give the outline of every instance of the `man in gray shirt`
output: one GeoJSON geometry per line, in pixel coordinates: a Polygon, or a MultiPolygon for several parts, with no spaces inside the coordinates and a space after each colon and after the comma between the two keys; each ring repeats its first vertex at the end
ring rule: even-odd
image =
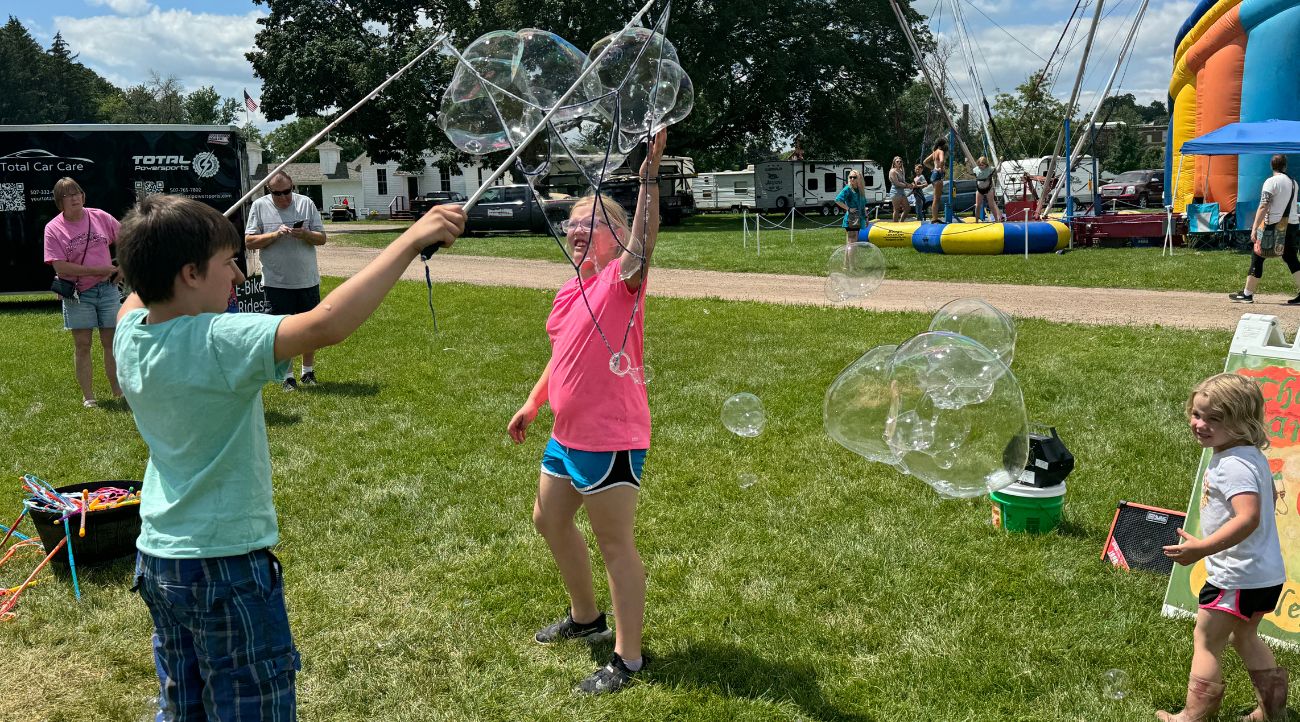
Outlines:
{"type": "MultiPolygon", "coordinates": [[[[310,198],[293,192],[294,184],[290,176],[282,171],[271,176],[266,185],[268,194],[251,204],[245,232],[245,243],[248,250],[260,250],[263,275],[263,285],[272,315],[290,315],[309,311],[320,303],[320,279],[315,248],[326,243],[321,215],[310,198]]],[[[314,369],[314,352],[308,351],[302,357],[302,383],[307,386],[316,384],[314,369]]],[[[291,361],[282,388],[287,391],[297,390],[291,361]]]]}

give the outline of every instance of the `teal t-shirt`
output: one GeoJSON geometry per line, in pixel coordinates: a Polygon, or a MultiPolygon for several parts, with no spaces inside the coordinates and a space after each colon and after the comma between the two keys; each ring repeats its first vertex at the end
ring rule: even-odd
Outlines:
{"type": "Polygon", "coordinates": [[[857,192],[850,186],[846,185],[838,194],[834,201],[842,204],[848,208],[844,215],[842,227],[846,229],[851,228],[861,228],[866,217],[866,202],[865,195],[857,192]]]}
{"type": "Polygon", "coordinates": [[[180,317],[154,325],[145,323],[147,309],[129,311],[118,325],[113,343],[118,379],[149,452],[141,496],[141,529],[136,548],[149,555],[165,558],[205,558],[240,555],[278,543],[278,528],[272,495],[270,455],[261,394],[263,384],[283,378],[288,364],[276,364],[273,343],[282,317],[259,314],[204,314],[180,317]]]}

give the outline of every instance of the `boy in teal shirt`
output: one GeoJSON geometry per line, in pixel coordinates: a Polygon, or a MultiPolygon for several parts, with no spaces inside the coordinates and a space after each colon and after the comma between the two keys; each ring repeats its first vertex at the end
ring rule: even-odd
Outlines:
{"type": "Polygon", "coordinates": [[[308,350],[342,342],[368,317],[421,249],[433,245],[450,246],[463,230],[465,215],[458,206],[438,206],[408,229],[362,271],[342,284],[314,310],[297,315],[223,314],[238,271],[234,261],[241,239],[231,223],[211,207],[180,196],[147,196],[124,220],[118,239],[118,263],[134,292],[121,307],[114,344],[119,380],[150,454],[143,482],[136,585],[154,620],[153,652],[161,686],[159,720],[253,719],[290,720],[296,717],[295,673],[300,667],[285,608],[280,564],[269,549],[279,541],[272,493],[270,456],[261,396],[263,384],[281,379],[288,360],[308,350]]]}

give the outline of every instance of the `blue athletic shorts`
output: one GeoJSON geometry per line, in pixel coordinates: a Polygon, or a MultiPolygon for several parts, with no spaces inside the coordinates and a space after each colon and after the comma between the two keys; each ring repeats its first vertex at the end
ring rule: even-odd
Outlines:
{"type": "Polygon", "coordinates": [[[552,437],[545,448],[541,466],[543,472],[551,476],[568,479],[575,490],[582,494],[592,494],[620,485],[639,488],[646,455],[646,449],[606,452],[595,452],[583,451],[564,446],[552,437]]]}

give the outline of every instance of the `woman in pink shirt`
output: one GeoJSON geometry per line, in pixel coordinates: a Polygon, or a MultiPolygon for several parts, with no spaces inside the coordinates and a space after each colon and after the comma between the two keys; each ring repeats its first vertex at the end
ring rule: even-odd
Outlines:
{"type": "Polygon", "coordinates": [[[93,376],[92,346],[94,329],[98,328],[103,349],[105,371],[114,397],[122,397],[122,391],[118,383],[112,345],[121,296],[115,282],[120,274],[112,259],[110,248],[116,239],[120,222],[107,212],[85,206],[85,194],[75,180],[65,177],[56,182],[53,191],[55,204],[60,213],[50,220],[44,230],[44,261],[53,266],[58,277],[73,283],[76,290],[75,298],[64,298],[62,302],[64,325],[73,335],[75,375],[83,396],[83,406],[93,409],[96,405],[92,382],[93,376]]]}
{"type": "Polygon", "coordinates": [[[579,273],[558,291],[546,328],[552,344],[552,357],[528,398],[508,424],[508,433],[519,444],[541,406],[549,401],[555,417],[551,438],[544,453],[533,520],[553,553],[571,602],[566,617],[538,631],[534,639],[543,645],[573,639],[596,641],[611,637],[605,614],[597,607],[586,540],[574,521],[578,509],[585,507],[607,570],[615,621],[615,649],[610,661],[576,686],[579,693],[598,694],[616,691],[629,684],[644,665],[641,649],[645,596],[645,570],[635,545],[633,528],[641,475],[650,435],[650,417],[644,381],[643,349],[644,289],[659,222],[658,168],[667,140],[662,130],[653,139],[641,169],[637,211],[630,228],[624,210],[605,195],[588,196],[577,202],[564,226],[571,256],[579,273]]]}

